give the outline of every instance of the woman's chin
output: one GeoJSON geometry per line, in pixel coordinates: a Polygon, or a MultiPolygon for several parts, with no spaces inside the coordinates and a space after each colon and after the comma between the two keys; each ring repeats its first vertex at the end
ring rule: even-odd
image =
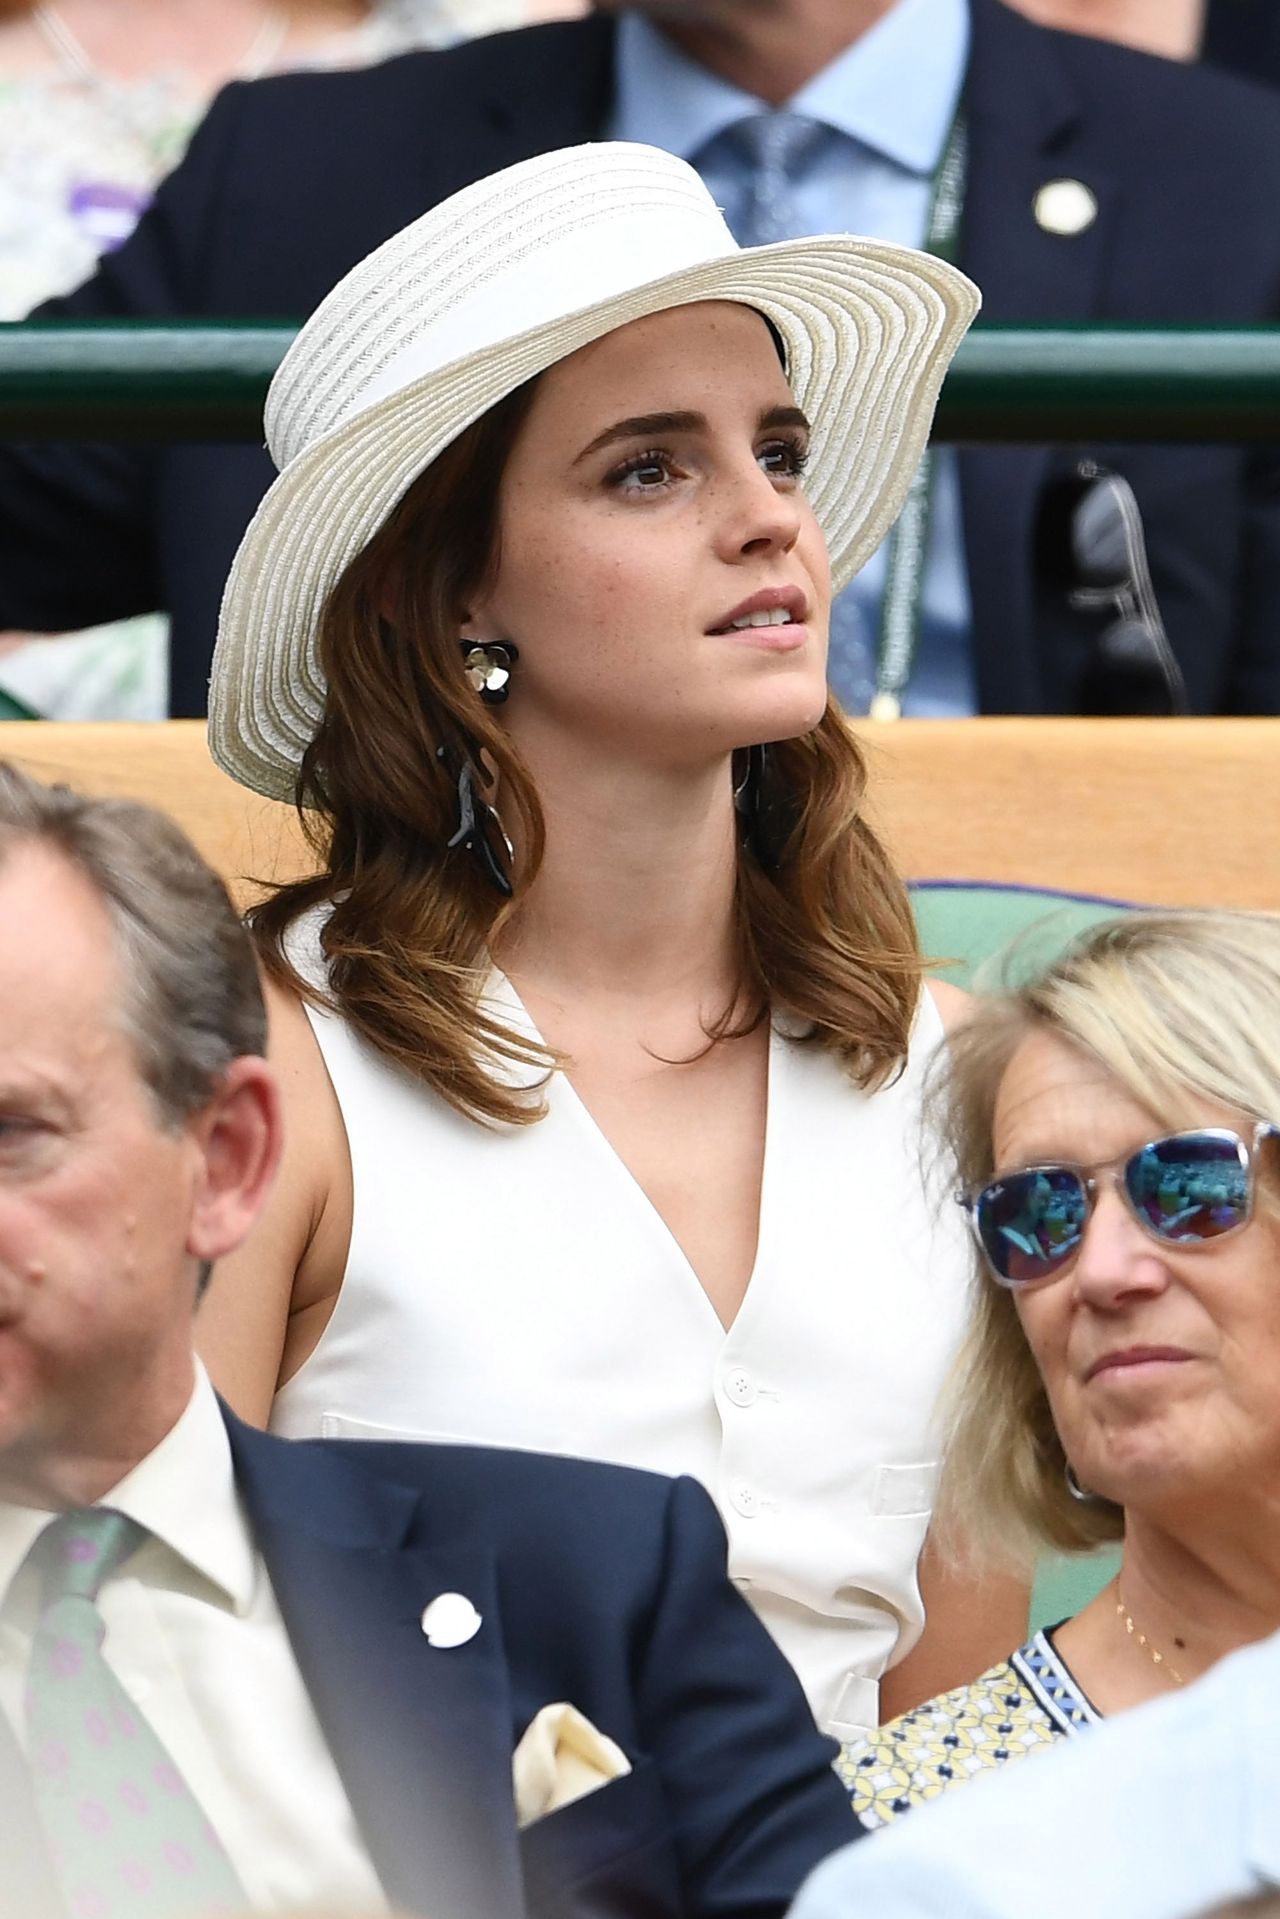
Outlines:
{"type": "Polygon", "coordinates": [[[803,737],[813,731],[822,719],[827,707],[827,689],[824,681],[816,687],[798,685],[789,689],[776,689],[773,697],[766,702],[759,702],[749,719],[744,715],[745,727],[741,741],[743,745],[803,737]]]}

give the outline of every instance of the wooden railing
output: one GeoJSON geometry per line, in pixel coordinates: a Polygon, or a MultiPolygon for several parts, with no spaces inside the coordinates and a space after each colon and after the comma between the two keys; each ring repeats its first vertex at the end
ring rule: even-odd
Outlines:
{"type": "MultiPolygon", "coordinates": [[[[1103,721],[993,718],[858,725],[871,762],[869,805],[908,877],[1037,884],[1151,903],[1280,909],[1280,720],[1103,721]]],[[[307,854],[293,813],[239,789],[209,759],[200,722],[0,725],[0,758],[12,758],[43,778],[150,800],[175,816],[245,900],[257,880],[269,882],[304,869],[307,854]]]]}

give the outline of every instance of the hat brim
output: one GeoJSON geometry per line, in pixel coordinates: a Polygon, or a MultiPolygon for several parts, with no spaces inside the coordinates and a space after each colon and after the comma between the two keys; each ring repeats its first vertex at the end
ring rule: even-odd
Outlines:
{"type": "Polygon", "coordinates": [[[414,480],[471,424],[517,387],[575,351],[630,321],[684,305],[721,299],[747,305],[768,317],[786,343],[790,387],[814,426],[805,488],[828,544],[835,588],[844,586],[877,548],[901,509],[925,446],[945,369],[979,305],[978,291],[960,271],[927,254],[847,236],[827,236],[748,249],[666,276],[450,363],[389,395],[314,442],[288,465],[265,495],[236,555],[222,602],[210,688],[209,737],[213,758],[237,781],[270,798],[294,798],[300,761],[322,718],[326,690],[315,646],[322,607],[345,569],[370,542],[414,480]]]}

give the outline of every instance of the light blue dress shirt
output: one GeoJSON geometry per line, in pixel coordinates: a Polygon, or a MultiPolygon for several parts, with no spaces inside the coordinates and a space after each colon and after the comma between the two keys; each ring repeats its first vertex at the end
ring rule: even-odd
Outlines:
{"type": "Polygon", "coordinates": [[[1058,1919],[1187,1919],[1261,1889],[1280,1887],[1280,1634],[1223,1661],[1198,1683],[949,1792],[832,1857],[810,1878],[790,1912],[792,1919],[1058,1919]]]}
{"type": "MultiPolygon", "coordinates": [[[[925,239],[933,181],[955,113],[969,57],[968,0],[898,0],[882,18],[786,103],[788,110],[819,122],[827,131],[808,153],[791,197],[797,234],[845,232],[917,246],[925,239]]],[[[768,111],[765,103],[711,73],[682,53],[641,15],[624,12],[617,35],[615,107],[609,137],[657,145],[695,164],[732,226],[742,227],[750,197],[747,161],[728,131],[735,123],[768,111]]],[[[903,710],[918,715],[960,714],[977,710],[956,456],[944,448],[938,452],[918,654],[903,710]]],[[[850,710],[865,710],[873,685],[885,572],[883,547],[846,591],[857,614],[852,669],[836,689],[850,710]]]]}

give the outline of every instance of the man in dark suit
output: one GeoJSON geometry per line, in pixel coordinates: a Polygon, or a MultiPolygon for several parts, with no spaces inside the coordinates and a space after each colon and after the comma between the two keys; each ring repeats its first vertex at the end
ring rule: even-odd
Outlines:
{"type": "Polygon", "coordinates": [[[256,1218],[280,1151],[279,1111],[253,954],[219,883],[175,828],[145,807],[83,800],[0,767],[0,1383],[0,1910],[7,1919],[177,1919],[214,1910],[402,1911],[429,1919],[573,1919],[573,1915],[780,1915],[809,1868],[858,1830],[790,1667],[726,1579],[720,1523],[699,1486],[582,1462],[464,1447],[280,1441],[243,1426],[221,1407],[192,1353],[193,1310],[209,1265],[241,1240],[256,1218]]]}
{"type": "MultiPolygon", "coordinates": [[[[1036,26],[995,0],[968,0],[966,103],[970,153],[958,259],[984,289],[987,320],[1254,323],[1280,315],[1280,117],[1270,96],[1232,78],[1036,26]]],[[[226,90],[133,237],[80,291],[44,311],[66,315],[300,317],[357,259],[428,206],[480,176],[540,151],[616,132],[617,48],[626,13],[507,34],[354,74],[289,76],[226,90]]],[[[1128,474],[1146,519],[1157,593],[1195,712],[1280,712],[1280,462],[1234,448],[1087,448],[1065,454],[1030,448],[975,448],[961,453],[951,561],[969,616],[956,615],[970,688],[956,696],[989,712],[1075,711],[1101,617],[1072,608],[1059,570],[1043,563],[1042,506],[1082,452],[1128,474]]],[[[56,630],[163,605],[174,614],[173,707],[177,713],[201,712],[220,588],[241,531],[271,472],[256,447],[145,448],[5,450],[0,457],[0,624],[56,630]]],[[[666,0],[653,19],[684,59],[764,108],[780,104],[927,0],[666,0]]]]}

